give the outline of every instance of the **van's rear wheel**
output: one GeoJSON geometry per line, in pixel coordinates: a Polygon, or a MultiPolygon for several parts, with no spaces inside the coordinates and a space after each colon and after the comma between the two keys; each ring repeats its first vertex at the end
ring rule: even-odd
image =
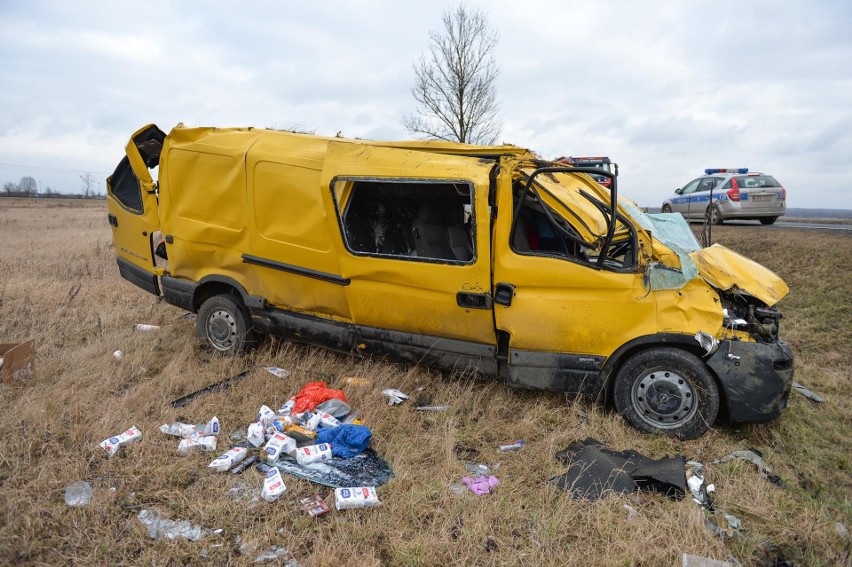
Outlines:
{"type": "Polygon", "coordinates": [[[709,370],[699,358],[688,352],[668,346],[646,350],[634,355],[626,361],[616,377],[614,388],[614,399],[617,410],[631,426],[646,433],[660,433],[681,439],[695,439],[706,433],[717,417],[719,408],[719,391],[709,370]]]}
{"type": "Polygon", "coordinates": [[[251,327],[251,321],[248,311],[237,295],[217,295],[206,299],[199,310],[196,325],[197,336],[203,344],[225,355],[231,355],[247,352],[256,346],[258,339],[258,335],[251,327]]]}

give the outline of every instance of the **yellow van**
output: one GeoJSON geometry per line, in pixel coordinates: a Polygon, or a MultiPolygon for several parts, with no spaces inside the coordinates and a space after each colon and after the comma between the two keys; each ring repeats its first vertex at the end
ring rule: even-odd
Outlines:
{"type": "Polygon", "coordinates": [[[777,337],[781,315],[774,306],[789,290],[773,272],[719,245],[702,249],[679,214],[648,215],[618,194],[616,179],[610,173],[543,161],[527,150],[513,146],[486,147],[435,141],[384,142],[330,138],[251,128],[175,128],[167,135],[151,124],[133,134],[122,160],[108,181],[108,204],[120,276],[173,305],[197,313],[197,337],[226,355],[250,350],[265,333],[348,352],[359,351],[452,370],[472,368],[516,386],[586,394],[610,402],[637,429],[688,439],[702,435],[720,415],[732,422],[764,421],[776,417],[787,405],[793,374],[793,351],[777,337]],[[596,183],[590,174],[611,176],[609,189],[596,183]]]}

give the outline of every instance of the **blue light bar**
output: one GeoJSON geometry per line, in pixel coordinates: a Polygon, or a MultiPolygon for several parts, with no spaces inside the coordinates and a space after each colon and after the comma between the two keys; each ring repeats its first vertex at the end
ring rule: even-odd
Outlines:
{"type": "Polygon", "coordinates": [[[705,174],[724,173],[728,173],[745,174],[749,172],[748,168],[709,168],[705,170],[705,174]]]}

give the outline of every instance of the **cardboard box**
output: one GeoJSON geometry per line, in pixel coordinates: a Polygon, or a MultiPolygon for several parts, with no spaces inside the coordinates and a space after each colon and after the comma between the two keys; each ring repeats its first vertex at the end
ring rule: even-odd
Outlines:
{"type": "Polygon", "coordinates": [[[23,343],[12,343],[0,344],[0,381],[7,384],[25,382],[34,379],[35,375],[35,348],[34,339],[23,343]]]}

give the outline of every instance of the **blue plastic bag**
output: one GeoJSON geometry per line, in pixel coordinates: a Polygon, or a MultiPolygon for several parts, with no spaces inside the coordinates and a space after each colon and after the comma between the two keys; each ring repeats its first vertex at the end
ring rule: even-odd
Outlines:
{"type": "Polygon", "coordinates": [[[318,431],[315,441],[316,444],[327,443],[331,443],[333,456],[346,459],[358,455],[368,447],[371,441],[372,435],[371,431],[365,426],[349,424],[344,424],[339,426],[331,428],[323,428],[318,431]]]}

